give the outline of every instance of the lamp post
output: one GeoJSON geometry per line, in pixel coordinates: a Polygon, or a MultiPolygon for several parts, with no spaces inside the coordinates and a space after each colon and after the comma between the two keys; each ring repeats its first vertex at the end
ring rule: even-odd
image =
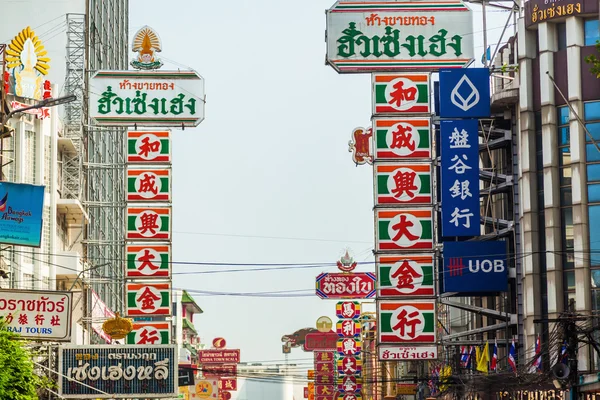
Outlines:
{"type": "Polygon", "coordinates": [[[57,98],[50,98],[42,100],[36,104],[26,107],[12,110],[4,117],[2,121],[3,127],[6,123],[14,114],[34,109],[37,109],[45,107],[51,107],[64,104],[69,103],[76,100],[76,95],[69,95],[57,98]]]}

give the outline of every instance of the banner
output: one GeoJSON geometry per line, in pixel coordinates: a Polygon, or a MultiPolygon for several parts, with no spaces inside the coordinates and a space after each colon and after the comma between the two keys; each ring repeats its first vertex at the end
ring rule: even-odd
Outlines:
{"type": "Polygon", "coordinates": [[[40,247],[41,243],[41,235],[43,222],[42,218],[44,199],[44,186],[6,182],[0,182],[0,243],[34,247],[40,247]]]}

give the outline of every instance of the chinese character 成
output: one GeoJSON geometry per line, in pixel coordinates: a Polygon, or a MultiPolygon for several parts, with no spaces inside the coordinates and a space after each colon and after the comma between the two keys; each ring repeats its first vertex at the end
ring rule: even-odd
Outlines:
{"type": "Polygon", "coordinates": [[[413,135],[411,126],[404,127],[399,124],[396,131],[392,132],[393,137],[392,142],[390,146],[392,148],[407,148],[411,151],[414,151],[416,146],[412,136],[413,135]]]}
{"type": "Polygon", "coordinates": [[[462,225],[466,228],[470,228],[470,218],[474,216],[474,215],[469,209],[465,209],[461,210],[457,207],[455,207],[455,208],[451,215],[452,219],[451,218],[450,223],[454,224],[457,228],[459,225],[459,219],[465,219],[465,221],[462,225]]]}
{"type": "Polygon", "coordinates": [[[463,181],[455,180],[455,182],[453,186],[449,189],[453,198],[461,196],[460,197],[461,200],[465,200],[468,197],[472,197],[472,195],[469,188],[470,183],[467,179],[467,181],[463,181]]]}
{"type": "Polygon", "coordinates": [[[464,129],[459,132],[457,128],[456,127],[449,138],[450,140],[450,148],[470,148],[471,146],[468,142],[468,133],[464,129]]]}
{"type": "Polygon", "coordinates": [[[457,154],[451,160],[454,164],[447,169],[452,170],[457,174],[464,174],[467,169],[471,169],[473,168],[469,166],[463,162],[463,160],[468,161],[468,160],[467,156],[463,154],[462,157],[462,161],[457,154]]]}
{"type": "Polygon", "coordinates": [[[143,176],[141,180],[140,181],[140,185],[139,192],[141,193],[145,193],[149,192],[154,194],[155,196],[158,192],[158,189],[156,185],[155,178],[155,176],[151,174],[143,174],[143,176]]]}

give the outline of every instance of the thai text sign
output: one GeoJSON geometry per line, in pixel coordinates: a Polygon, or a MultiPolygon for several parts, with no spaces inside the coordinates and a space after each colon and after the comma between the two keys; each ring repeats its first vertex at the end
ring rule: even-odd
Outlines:
{"type": "Polygon", "coordinates": [[[375,286],[376,278],[373,273],[323,273],[316,277],[316,295],[323,299],[338,298],[371,298],[375,296],[375,286]]]}
{"type": "Polygon", "coordinates": [[[125,286],[126,288],[126,310],[127,316],[171,316],[171,283],[144,283],[140,284],[127,282],[125,286]]]}
{"type": "Polygon", "coordinates": [[[0,243],[4,243],[24,246],[39,247],[41,242],[42,222],[42,215],[44,200],[44,186],[6,182],[0,182],[0,243]]]}
{"type": "Polygon", "coordinates": [[[145,278],[167,278],[171,276],[171,262],[170,245],[166,244],[156,244],[150,243],[142,245],[126,245],[126,270],[125,272],[126,278],[140,279],[145,278]]]}
{"type": "Polygon", "coordinates": [[[342,0],[337,2],[326,12],[327,26],[326,38],[327,46],[327,61],[338,73],[389,71],[396,71],[400,69],[425,70],[436,70],[442,67],[461,67],[468,63],[473,56],[472,14],[470,10],[460,1],[419,3],[407,1],[389,2],[359,2],[342,0]]]}
{"type": "Polygon", "coordinates": [[[59,350],[59,394],[65,398],[154,398],[177,397],[177,349],[175,345],[150,346],[139,346],[85,345],[83,346],[62,346],[59,350]]]}
{"type": "Polygon", "coordinates": [[[405,116],[408,114],[430,114],[430,74],[372,74],[373,91],[372,95],[373,111],[373,115],[397,114],[401,114],[405,116]]]}
{"type": "Polygon", "coordinates": [[[23,339],[46,341],[69,341],[71,337],[71,322],[72,292],[20,290],[0,290],[0,314],[7,325],[7,330],[19,334],[23,339]]]}
{"type": "Polygon", "coordinates": [[[378,312],[377,327],[379,343],[436,343],[436,305],[435,300],[423,300],[419,301],[401,300],[395,301],[381,301],[377,303],[378,312]]]}
{"type": "Polygon", "coordinates": [[[189,127],[197,126],[204,118],[204,79],[193,71],[99,71],[90,79],[90,93],[89,108],[91,117],[100,125],[150,126],[154,127],[158,126],[189,127]]]}
{"type": "Polygon", "coordinates": [[[404,208],[400,209],[379,209],[375,211],[376,225],[376,251],[415,250],[429,250],[433,249],[433,213],[431,208],[415,208],[413,209],[404,208]]]}
{"type": "Polygon", "coordinates": [[[126,337],[126,344],[145,345],[154,345],[171,344],[171,321],[158,321],[156,322],[133,322],[133,329],[126,337]]]}
{"type": "Polygon", "coordinates": [[[306,335],[306,337],[303,348],[304,351],[325,350],[335,350],[337,347],[338,334],[334,332],[324,333],[318,332],[314,332],[306,335]]]}
{"type": "Polygon", "coordinates": [[[530,0],[524,3],[524,9],[525,23],[527,27],[538,23],[545,22],[550,20],[583,14],[597,14],[599,5],[597,1],[574,0],[556,0],[552,1],[546,0],[530,0]]]}
{"type": "MultiPolygon", "coordinates": [[[[205,376],[220,376],[237,377],[237,364],[223,365],[225,364],[210,364],[202,366],[202,371],[205,376]]],[[[226,390],[231,390],[230,388],[226,390]]]]}
{"type": "MultiPolygon", "coordinates": [[[[50,117],[50,112],[49,108],[42,107],[40,108],[31,109],[23,111],[23,112],[31,115],[35,115],[38,119],[44,119],[50,117]]],[[[31,105],[15,101],[11,101],[11,109],[14,111],[31,107],[31,105]]]]}
{"type": "Polygon", "coordinates": [[[466,242],[444,242],[443,292],[476,293],[501,292],[507,290],[508,283],[507,252],[506,242],[500,241],[487,241],[481,242],[470,241],[466,242]]]}
{"type": "Polygon", "coordinates": [[[127,176],[126,199],[129,202],[141,201],[146,202],[153,202],[162,201],[167,202],[171,200],[171,168],[128,168],[126,172],[127,176]]]}
{"type": "Polygon", "coordinates": [[[431,131],[429,118],[373,118],[374,132],[375,161],[388,160],[398,160],[416,158],[431,158],[432,154],[431,145],[431,131]]]}
{"type": "Polygon", "coordinates": [[[211,363],[215,364],[232,363],[240,363],[240,349],[232,349],[230,350],[201,350],[198,352],[199,364],[206,364],[211,363]]]}
{"type": "Polygon", "coordinates": [[[127,131],[127,163],[152,164],[162,164],[171,162],[170,143],[170,131],[127,131]]]}
{"type": "Polygon", "coordinates": [[[126,227],[126,239],[131,240],[171,240],[171,206],[161,207],[137,206],[139,207],[127,207],[126,218],[127,218],[126,227]]]}
{"type": "Polygon", "coordinates": [[[461,236],[475,236],[480,234],[479,164],[478,125],[478,120],[472,119],[468,120],[441,120],[441,165],[442,235],[446,237],[461,236]]]}
{"type": "Polygon", "coordinates": [[[375,205],[418,204],[432,204],[432,168],[431,164],[423,163],[387,163],[374,165],[375,185],[375,205]]]}
{"type": "Polygon", "coordinates": [[[437,346],[378,346],[378,356],[380,361],[391,361],[398,360],[405,361],[428,360],[436,360],[438,356],[437,346]]]}
{"type": "Polygon", "coordinates": [[[431,297],[435,295],[435,285],[433,261],[433,256],[429,254],[413,254],[401,256],[377,256],[378,298],[393,298],[413,296],[415,297],[422,296],[431,297]]]}

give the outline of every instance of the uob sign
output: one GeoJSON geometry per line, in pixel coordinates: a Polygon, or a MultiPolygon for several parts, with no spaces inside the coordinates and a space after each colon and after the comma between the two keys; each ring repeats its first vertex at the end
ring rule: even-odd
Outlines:
{"type": "Polygon", "coordinates": [[[474,293],[507,291],[507,260],[506,243],[501,241],[495,242],[478,242],[470,241],[466,242],[444,242],[443,281],[443,292],[474,293]]]}

